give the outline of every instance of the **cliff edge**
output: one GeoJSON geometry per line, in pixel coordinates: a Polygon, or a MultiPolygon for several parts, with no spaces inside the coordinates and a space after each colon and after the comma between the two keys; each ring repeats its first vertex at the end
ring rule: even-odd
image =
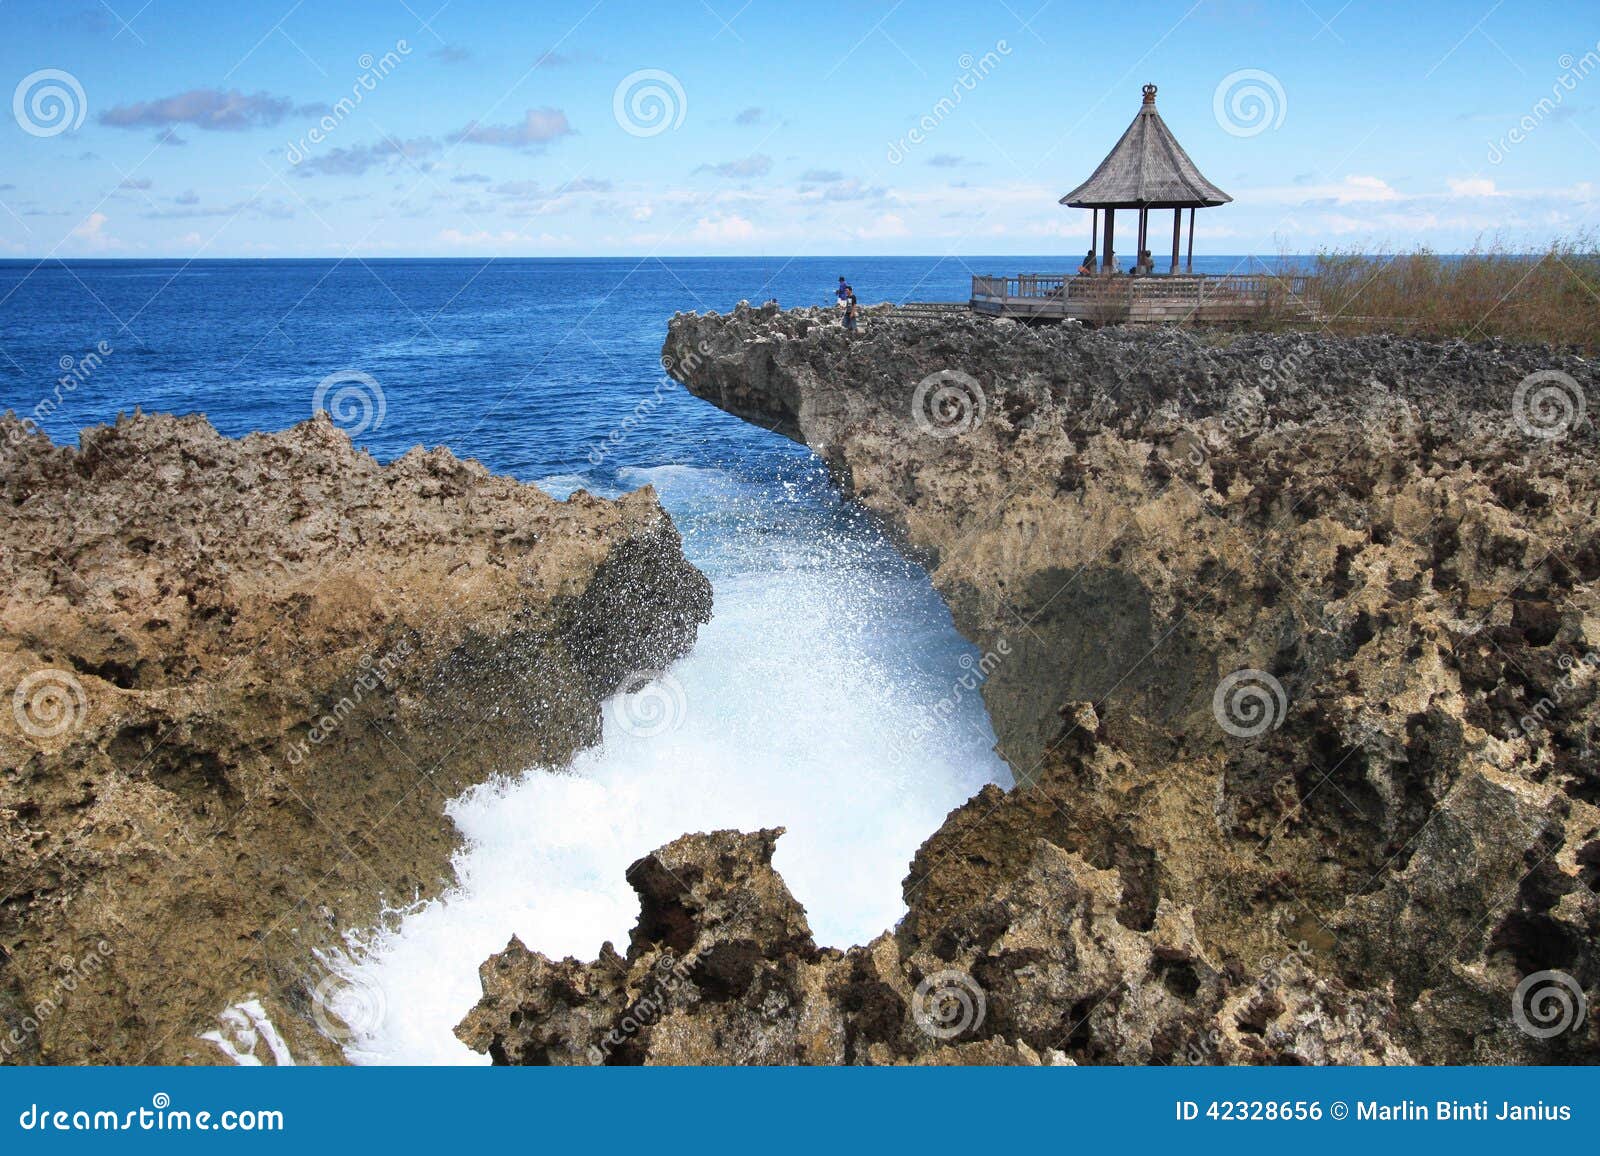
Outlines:
{"type": "MultiPolygon", "coordinates": [[[[672,318],[662,361],[695,395],[812,446],[847,492],[881,516],[928,567],[962,631],[985,655],[985,699],[1017,787],[985,789],[930,835],[903,883],[909,915],[887,938],[820,964],[803,936],[665,936],[647,917],[598,1004],[599,1043],[651,987],[651,961],[668,950],[686,977],[606,1060],[769,1059],[718,1016],[720,961],[737,954],[755,970],[734,992],[784,991],[798,1023],[826,1026],[834,1042],[783,1053],[870,1062],[921,1060],[970,1044],[970,1057],[1057,1056],[1079,1062],[1594,1062],[1600,1033],[1587,1009],[1600,994],[1600,755],[1595,746],[1600,649],[1599,370],[1573,353],[1548,348],[1391,338],[1026,326],[967,317],[918,319],[874,309],[852,338],[829,311],[766,307],[672,318]],[[986,1012],[949,1036],[924,1030],[913,996],[939,990],[986,1012]]],[[[525,964],[514,948],[485,967],[486,1000],[462,1028],[465,1039],[506,1058],[563,1059],[583,1050],[534,1038],[557,1021],[504,1023],[508,976],[525,964]]],[[[689,912],[700,911],[698,873],[679,884],[689,912]]]]}

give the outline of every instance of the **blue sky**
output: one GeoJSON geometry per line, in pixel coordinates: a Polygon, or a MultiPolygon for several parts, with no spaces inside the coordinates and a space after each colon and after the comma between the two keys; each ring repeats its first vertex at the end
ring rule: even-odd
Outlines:
{"type": "Polygon", "coordinates": [[[814,5],[736,0],[668,4],[604,0],[538,6],[479,0],[377,0],[349,2],[0,2],[0,76],[13,98],[0,159],[0,257],[130,257],[1008,253],[1080,252],[1088,236],[1086,214],[1054,203],[1093,169],[1136,112],[1143,82],[1159,84],[1159,109],[1203,172],[1236,202],[1199,214],[1197,253],[1429,246],[1456,252],[1484,234],[1533,247],[1600,222],[1600,4],[1206,0],[1178,4],[992,0],[814,5]]]}

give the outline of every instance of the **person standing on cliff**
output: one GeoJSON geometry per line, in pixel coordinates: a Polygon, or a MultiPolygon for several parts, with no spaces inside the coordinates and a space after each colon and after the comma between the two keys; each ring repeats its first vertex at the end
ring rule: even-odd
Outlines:
{"type": "Polygon", "coordinates": [[[853,289],[847,282],[845,277],[841,275],[838,280],[838,286],[836,290],[836,301],[840,309],[845,309],[853,296],[853,289]]]}
{"type": "Polygon", "coordinates": [[[845,303],[844,326],[845,330],[852,333],[856,332],[858,323],[858,308],[856,296],[851,291],[845,303]]]}

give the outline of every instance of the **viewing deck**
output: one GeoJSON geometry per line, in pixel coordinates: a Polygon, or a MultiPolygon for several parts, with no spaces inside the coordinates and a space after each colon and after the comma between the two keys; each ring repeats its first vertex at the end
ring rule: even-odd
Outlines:
{"type": "Polygon", "coordinates": [[[1252,321],[1275,317],[1305,318],[1316,314],[1305,296],[1305,277],[1253,274],[1212,276],[1191,274],[1137,276],[1109,275],[1022,274],[1015,276],[972,276],[970,308],[980,314],[1026,320],[1077,320],[1092,324],[1206,323],[1252,321]]]}

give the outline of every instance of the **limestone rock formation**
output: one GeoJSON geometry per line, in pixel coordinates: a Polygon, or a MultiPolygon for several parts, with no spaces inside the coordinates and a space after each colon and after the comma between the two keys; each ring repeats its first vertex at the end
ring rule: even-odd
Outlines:
{"type": "Polygon", "coordinates": [[[138,416],[84,432],[79,448],[57,447],[9,415],[0,420],[0,565],[6,581],[0,636],[0,1058],[12,1062],[223,1062],[223,1050],[199,1038],[227,1011],[267,1058],[258,1009],[296,1060],[336,1059],[339,1027],[315,953],[447,880],[454,835],[442,805],[467,785],[533,765],[559,765],[599,735],[598,702],[633,670],[661,667],[687,648],[711,610],[709,582],[684,559],[675,527],[648,489],[611,502],[580,493],[563,503],[442,450],[416,450],[382,467],[322,416],[280,433],[225,439],[200,417],[138,416]]]}
{"type": "MultiPolygon", "coordinates": [[[[768,983],[709,1000],[693,976],[704,945],[630,949],[592,1023],[615,1025],[657,952],[672,950],[691,970],[660,1031],[639,1032],[622,1057],[901,1059],[921,1055],[906,995],[940,964],[964,971],[990,999],[985,1039],[1087,1062],[1279,1061],[1592,1062],[1600,1055],[1600,896],[1600,752],[1595,745],[1600,664],[1600,369],[1573,353],[1550,348],[1301,333],[1035,328],[974,318],[915,319],[873,309],[852,336],[826,311],[765,308],[673,318],[662,360],[696,395],[813,446],[847,492],[881,515],[929,569],[962,631],[985,655],[985,699],[1018,786],[986,789],[933,832],[904,881],[908,915],[894,934],[846,957],[873,995],[818,996],[844,966],[797,943],[740,947],[768,983]],[[786,1036],[730,1009],[771,992],[786,1036]]],[[[468,1026],[480,1047],[511,1038],[483,1007],[468,1026]]],[[[504,1050],[506,1058],[556,1057],[542,1045],[504,1050]]],[[[565,1058],[597,1044],[572,1036],[565,1058]]]]}
{"type": "Polygon", "coordinates": [[[1027,866],[979,904],[950,920],[933,942],[890,933],[846,952],[816,948],[802,910],[770,865],[778,830],[685,835],[628,869],[642,908],[625,957],[606,944],[594,962],[550,961],[514,940],[480,969],[485,996],[457,1030],[462,1040],[503,1064],[1064,1064],[1081,1061],[1405,1062],[1407,1055],[1387,1034],[1393,1002],[1313,975],[1295,951],[1253,975],[1217,966],[1198,942],[1189,912],[1164,902],[1149,930],[1131,930],[1120,921],[1120,880],[1045,839],[1035,839],[1027,866]]]}

